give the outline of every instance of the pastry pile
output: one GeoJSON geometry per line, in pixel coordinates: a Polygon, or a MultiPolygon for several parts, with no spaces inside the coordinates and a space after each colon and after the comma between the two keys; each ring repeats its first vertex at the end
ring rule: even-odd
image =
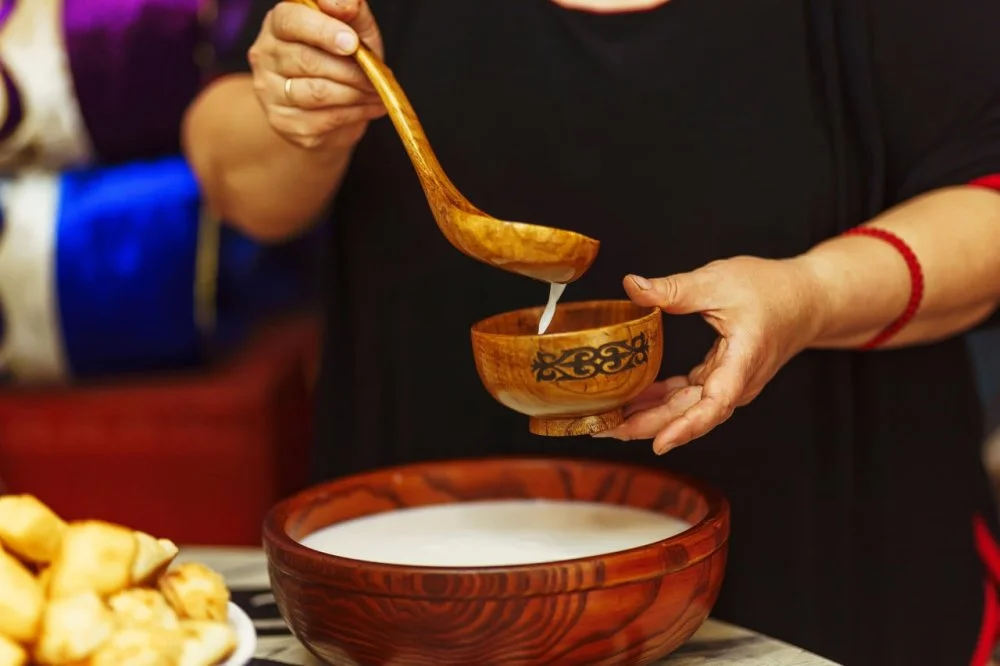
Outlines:
{"type": "Polygon", "coordinates": [[[101,521],[65,522],[43,503],[29,495],[0,495],[0,666],[216,666],[226,660],[236,647],[236,636],[228,621],[229,592],[220,574],[203,565],[189,562],[170,568],[179,549],[170,541],[101,521]]]}

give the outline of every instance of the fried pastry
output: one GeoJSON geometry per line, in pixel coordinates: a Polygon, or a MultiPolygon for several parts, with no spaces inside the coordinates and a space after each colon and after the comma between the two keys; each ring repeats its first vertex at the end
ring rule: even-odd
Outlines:
{"type": "Polygon", "coordinates": [[[132,564],[137,550],[137,542],[132,531],[122,527],[99,521],[83,521],[72,523],[67,527],[59,551],[53,564],[48,589],[49,596],[54,599],[72,596],[87,591],[92,591],[101,596],[113,594],[126,588],[130,584],[132,564]]]}
{"type": "Polygon", "coordinates": [[[34,658],[41,665],[55,665],[74,664],[87,658],[97,651],[111,636],[115,630],[114,617],[99,596],[92,590],[74,596],[56,599],[49,603],[43,615],[41,631],[35,647],[34,658]]]}
{"type": "Polygon", "coordinates": [[[27,568],[11,555],[7,553],[0,553],[0,634],[21,643],[32,642],[37,637],[45,600],[41,587],[27,568]]]}
{"type": "Polygon", "coordinates": [[[203,565],[190,562],[169,570],[179,551],[172,541],[102,521],[64,521],[32,495],[0,496],[0,666],[218,666],[232,654],[238,640],[228,621],[229,591],[220,574],[203,565]]]}
{"type": "Polygon", "coordinates": [[[177,546],[171,541],[167,539],[157,539],[143,532],[135,532],[134,536],[136,540],[137,550],[131,569],[131,582],[135,585],[145,585],[159,578],[167,569],[179,552],[177,546]]]}
{"type": "Polygon", "coordinates": [[[109,598],[108,604],[115,617],[118,626],[125,628],[140,628],[165,631],[176,631],[179,626],[179,618],[164,596],[158,590],[147,588],[135,588],[120,592],[109,598]]]}
{"type": "Polygon", "coordinates": [[[178,666],[213,666],[228,658],[236,648],[236,635],[229,625],[217,622],[192,620],[186,620],[181,623],[181,631],[183,642],[182,655],[178,666]]]}
{"type": "Polygon", "coordinates": [[[227,605],[230,597],[228,589],[222,576],[208,567],[198,563],[184,563],[169,571],[159,579],[159,588],[170,604],[177,612],[181,619],[226,621],[228,614],[227,605]]]}
{"type": "Polygon", "coordinates": [[[44,504],[31,495],[2,495],[0,499],[0,540],[7,550],[25,560],[35,563],[50,563],[58,551],[60,543],[66,529],[66,523],[44,504]]]}
{"type": "Polygon", "coordinates": [[[133,627],[121,630],[113,634],[91,657],[87,666],[179,666],[183,647],[183,641],[179,630],[168,631],[146,628],[137,628],[133,627]]]}
{"type": "Polygon", "coordinates": [[[52,570],[51,566],[48,566],[40,568],[36,576],[36,580],[44,595],[47,596],[51,577],[52,570]]]}
{"type": "Polygon", "coordinates": [[[0,635],[0,666],[26,666],[28,655],[21,646],[5,636],[0,635]]]}

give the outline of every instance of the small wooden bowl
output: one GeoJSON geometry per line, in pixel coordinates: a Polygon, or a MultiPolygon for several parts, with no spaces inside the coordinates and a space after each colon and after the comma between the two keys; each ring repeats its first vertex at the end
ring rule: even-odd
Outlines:
{"type": "Polygon", "coordinates": [[[550,436],[563,436],[591,434],[614,428],[623,422],[622,407],[655,381],[662,361],[662,315],[659,309],[642,307],[623,301],[572,302],[560,305],[546,334],[537,335],[538,322],[543,308],[537,307],[500,314],[481,321],[472,327],[473,352],[478,373],[487,391],[501,404],[530,417],[529,428],[532,433],[550,436]]]}
{"type": "Polygon", "coordinates": [[[586,666],[653,663],[682,645],[708,617],[722,584],[729,536],[729,506],[723,495],[702,483],[663,471],[619,464],[541,459],[496,459],[420,464],[377,471],[330,482],[305,491],[275,506],[264,523],[264,540],[272,586],[279,609],[296,637],[324,662],[341,666],[535,665],[586,666]],[[683,519],[693,527],[675,536],[649,545],[599,556],[551,563],[502,567],[415,567],[371,563],[324,554],[301,545],[298,541],[328,525],[401,508],[501,499],[540,499],[590,501],[641,508],[683,519]]]}

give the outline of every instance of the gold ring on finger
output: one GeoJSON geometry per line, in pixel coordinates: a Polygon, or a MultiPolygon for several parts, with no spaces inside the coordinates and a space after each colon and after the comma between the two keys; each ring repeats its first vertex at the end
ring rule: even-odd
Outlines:
{"type": "Polygon", "coordinates": [[[293,78],[286,78],[284,85],[284,93],[286,100],[290,103],[292,103],[292,88],[293,78]]]}

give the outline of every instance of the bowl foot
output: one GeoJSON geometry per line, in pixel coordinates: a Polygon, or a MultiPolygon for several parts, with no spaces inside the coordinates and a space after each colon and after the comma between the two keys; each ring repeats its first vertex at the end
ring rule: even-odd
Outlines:
{"type": "Polygon", "coordinates": [[[623,412],[621,408],[595,415],[577,417],[555,418],[543,418],[531,417],[529,421],[529,428],[530,432],[537,435],[557,437],[581,435],[590,435],[612,429],[624,422],[623,412]]]}

